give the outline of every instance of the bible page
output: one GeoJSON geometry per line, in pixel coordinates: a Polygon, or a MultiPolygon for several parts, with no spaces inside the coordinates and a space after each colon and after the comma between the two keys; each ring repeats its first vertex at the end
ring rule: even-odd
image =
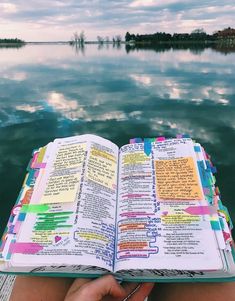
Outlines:
{"type": "Polygon", "coordinates": [[[208,205],[203,193],[192,140],[185,138],[180,139],[172,139],[151,143],[151,152],[149,156],[145,154],[143,143],[125,145],[120,149],[119,168],[119,192],[118,197],[116,258],[115,271],[131,269],[209,270],[219,270],[224,268],[214,232],[211,227],[209,215],[198,214],[198,208],[203,205],[208,205]]]}
{"type": "Polygon", "coordinates": [[[36,271],[35,267],[40,266],[39,271],[59,271],[74,272],[79,271],[79,266],[94,266],[111,271],[113,271],[116,202],[118,149],[116,145],[105,139],[92,135],[78,136],[55,140],[50,147],[50,155],[46,163],[44,173],[40,178],[40,184],[35,183],[36,189],[33,193],[30,203],[22,207],[21,213],[25,213],[25,219],[22,223],[19,239],[12,248],[12,261],[15,266],[32,266],[32,271],[36,271]],[[72,269],[66,268],[67,264],[72,269]]]}

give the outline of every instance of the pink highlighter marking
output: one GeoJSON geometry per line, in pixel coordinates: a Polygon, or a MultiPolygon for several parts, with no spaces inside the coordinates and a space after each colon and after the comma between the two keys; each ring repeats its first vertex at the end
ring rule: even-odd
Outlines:
{"type": "Polygon", "coordinates": [[[215,214],[217,213],[217,209],[215,207],[211,206],[191,206],[183,210],[185,211],[185,212],[190,214],[193,215],[208,215],[215,214]]]}
{"type": "Polygon", "coordinates": [[[13,243],[11,244],[9,249],[9,253],[13,253],[30,254],[35,254],[39,252],[39,251],[43,249],[43,246],[42,246],[37,243],[27,243],[19,242],[17,243],[13,243]]]}
{"type": "Polygon", "coordinates": [[[133,218],[131,217],[142,216],[146,216],[155,215],[154,213],[138,212],[124,212],[126,213],[121,213],[120,216],[122,217],[126,217],[124,216],[128,217],[133,218]]]}

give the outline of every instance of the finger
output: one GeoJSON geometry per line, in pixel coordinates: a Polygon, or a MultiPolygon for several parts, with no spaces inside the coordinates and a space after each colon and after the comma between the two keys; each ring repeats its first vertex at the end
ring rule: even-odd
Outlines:
{"type": "Polygon", "coordinates": [[[78,278],[80,279],[75,279],[73,283],[69,289],[66,296],[67,299],[66,300],[72,295],[78,291],[79,291],[80,288],[85,284],[91,282],[91,279],[87,278],[78,278]]]}
{"type": "Polygon", "coordinates": [[[139,288],[128,300],[129,301],[142,301],[149,295],[152,290],[154,286],[154,283],[142,283],[139,288]]]}
{"type": "Polygon", "coordinates": [[[80,298],[78,300],[85,301],[92,300],[96,301],[101,300],[106,296],[111,296],[115,298],[124,298],[126,295],[125,291],[118,283],[112,275],[107,275],[105,276],[90,282],[82,286],[78,295],[76,296],[80,298]]]}
{"type": "Polygon", "coordinates": [[[116,280],[112,275],[107,275],[105,276],[100,278],[96,280],[91,282],[89,285],[90,294],[94,299],[95,300],[100,300],[104,297],[107,296],[111,296],[117,298],[122,298],[126,296],[125,290],[123,288],[116,280]]]}
{"type": "Polygon", "coordinates": [[[121,285],[124,289],[126,293],[126,295],[128,295],[132,292],[140,285],[139,283],[131,282],[123,282],[121,285]]]}

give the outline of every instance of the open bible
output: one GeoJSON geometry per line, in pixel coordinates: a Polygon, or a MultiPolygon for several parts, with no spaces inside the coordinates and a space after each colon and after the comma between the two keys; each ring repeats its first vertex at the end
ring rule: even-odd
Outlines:
{"type": "Polygon", "coordinates": [[[159,138],[153,139],[132,139],[130,144],[125,145],[120,148],[112,142],[94,135],[82,135],[72,137],[57,139],[45,146],[33,151],[33,155],[27,169],[27,174],[3,236],[0,249],[0,271],[5,272],[78,277],[95,277],[107,273],[113,273],[117,278],[134,281],[210,281],[235,280],[235,253],[231,233],[232,223],[226,208],[221,202],[219,190],[215,185],[215,178],[213,174],[216,170],[202,146],[191,139],[182,136],[172,139],[159,138]]]}

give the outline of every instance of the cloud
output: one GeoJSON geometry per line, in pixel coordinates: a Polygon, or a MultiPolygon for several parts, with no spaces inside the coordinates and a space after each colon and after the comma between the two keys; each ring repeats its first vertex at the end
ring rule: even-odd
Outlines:
{"type": "Polygon", "coordinates": [[[105,121],[112,120],[123,121],[127,119],[127,115],[124,112],[120,111],[113,111],[111,112],[105,113],[101,115],[99,115],[93,118],[93,120],[97,121],[98,120],[105,121]]]}
{"type": "Polygon", "coordinates": [[[2,78],[8,79],[16,81],[23,81],[27,79],[27,74],[24,72],[8,72],[10,73],[6,73],[2,75],[2,78]]]}
{"type": "Polygon", "coordinates": [[[80,106],[76,100],[72,100],[66,99],[64,95],[62,93],[58,93],[58,92],[54,91],[50,92],[46,101],[49,107],[60,114],[68,119],[73,120],[82,119],[87,116],[86,111],[80,106]]]}
{"type": "Polygon", "coordinates": [[[146,75],[130,74],[130,77],[135,80],[137,84],[140,84],[146,86],[150,86],[152,81],[150,76],[146,75]]]}
{"type": "Polygon", "coordinates": [[[131,111],[133,112],[129,113],[129,117],[134,118],[140,120],[142,113],[142,111],[131,111]]]}
{"type": "Polygon", "coordinates": [[[16,106],[16,110],[25,111],[25,112],[34,113],[37,111],[45,109],[42,107],[44,106],[38,105],[33,105],[25,104],[21,104],[23,105],[18,105],[16,106]]]}
{"type": "Polygon", "coordinates": [[[156,5],[157,1],[151,0],[137,0],[135,1],[134,1],[128,6],[133,7],[139,7],[152,6],[156,5]]]}
{"type": "Polygon", "coordinates": [[[64,95],[60,93],[55,92],[51,92],[48,97],[47,102],[49,105],[50,106],[54,108],[55,110],[60,111],[76,110],[78,109],[78,105],[77,101],[73,100],[69,100],[65,99],[64,95]]]}
{"type": "Polygon", "coordinates": [[[130,7],[136,8],[143,7],[141,8],[150,7],[166,7],[172,4],[179,2],[178,0],[166,0],[163,2],[164,1],[154,0],[136,0],[129,4],[130,7]]]}
{"type": "Polygon", "coordinates": [[[8,2],[2,2],[4,3],[0,3],[0,9],[1,13],[9,14],[14,13],[16,13],[17,12],[17,8],[15,4],[8,2]]]}
{"type": "Polygon", "coordinates": [[[182,32],[189,32],[198,27],[203,27],[206,31],[211,32],[225,27],[234,25],[234,19],[235,5],[233,0],[206,0],[202,1],[186,0],[168,0],[164,1],[154,0],[135,0],[130,2],[129,0],[96,0],[88,1],[82,0],[78,1],[74,0],[65,1],[33,0],[29,1],[23,0],[14,1],[10,0],[0,4],[0,10],[1,12],[0,21],[2,32],[11,37],[17,36],[26,40],[68,40],[73,32],[84,30],[88,39],[92,40],[96,39],[97,35],[108,35],[111,37],[116,34],[120,34],[124,37],[126,31],[130,31],[134,33],[152,33],[157,31],[182,32]]]}

